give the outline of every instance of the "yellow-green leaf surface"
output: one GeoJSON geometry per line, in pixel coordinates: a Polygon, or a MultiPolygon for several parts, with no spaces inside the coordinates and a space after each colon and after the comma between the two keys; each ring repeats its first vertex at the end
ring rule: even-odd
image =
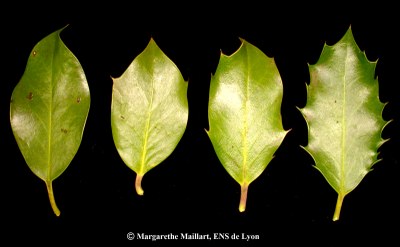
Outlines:
{"type": "Polygon", "coordinates": [[[52,181],[62,174],[74,157],[80,145],[90,105],[90,93],[84,72],[78,60],[65,45],[60,38],[60,34],[63,29],[59,29],[41,40],[31,51],[24,74],[15,88],[12,94],[10,106],[10,119],[13,132],[20,150],[26,162],[33,173],[43,180],[46,184],[52,208],[55,214],[59,216],[60,212],[56,205],[53,194],[52,181]]]}
{"type": "Polygon", "coordinates": [[[385,141],[381,138],[381,133],[386,123],[381,116],[384,106],[379,99],[378,88],[378,81],[375,77],[376,62],[370,62],[356,44],[350,27],[345,35],[333,46],[325,45],[318,61],[315,65],[309,65],[310,76],[311,80],[308,88],[307,104],[301,111],[307,122],[309,131],[308,144],[305,149],[313,158],[317,168],[338,194],[338,198],[333,220],[338,220],[344,197],[356,187],[377,161],[378,149],[385,141]]]}
{"type": "Polygon", "coordinates": [[[144,174],[162,162],[173,152],[183,135],[186,128],[188,117],[187,84],[176,66],[162,51],[152,38],[144,51],[136,57],[121,77],[113,79],[111,124],[114,141],[119,154],[125,164],[137,174],[135,185],[136,190],[139,195],[144,194],[141,184],[144,174]]]}
{"type": "Polygon", "coordinates": [[[287,132],[283,128],[281,118],[281,104],[283,93],[283,87],[279,72],[273,59],[268,57],[261,50],[242,39],[242,44],[238,50],[230,56],[222,54],[216,71],[211,80],[209,100],[209,128],[208,134],[218,158],[226,170],[241,186],[241,196],[239,207],[240,212],[245,211],[248,189],[249,185],[263,172],[272,159],[274,154],[282,142],[287,132]]]}

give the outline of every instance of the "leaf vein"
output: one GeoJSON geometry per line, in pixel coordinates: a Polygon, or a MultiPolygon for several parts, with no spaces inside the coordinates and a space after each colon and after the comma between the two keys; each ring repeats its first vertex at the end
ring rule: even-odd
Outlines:
{"type": "Polygon", "coordinates": [[[346,137],[347,133],[346,124],[346,96],[347,98],[346,91],[347,73],[348,55],[349,57],[348,52],[346,48],[346,58],[344,64],[343,86],[343,94],[342,119],[342,127],[341,148],[341,154],[340,185],[340,190],[344,190],[345,184],[345,174],[346,150],[346,137]]]}
{"type": "Polygon", "coordinates": [[[248,152],[248,145],[247,141],[248,129],[248,118],[249,98],[249,83],[250,79],[249,66],[249,56],[246,49],[246,60],[245,62],[246,70],[245,88],[246,86],[245,95],[244,117],[243,121],[242,142],[243,162],[242,166],[243,176],[243,183],[246,183],[246,181],[248,166],[247,162],[248,156],[247,158],[248,152]]]}
{"type": "Polygon", "coordinates": [[[152,111],[154,94],[154,78],[152,78],[151,81],[151,91],[150,102],[148,107],[148,111],[145,128],[144,135],[144,140],[142,154],[140,164],[139,174],[144,174],[145,165],[147,153],[147,148],[149,135],[150,129],[150,123],[152,115],[152,111]]]}
{"type": "Polygon", "coordinates": [[[54,43],[54,48],[50,62],[51,73],[50,80],[51,93],[50,98],[49,109],[48,126],[49,130],[48,131],[48,157],[47,155],[48,160],[47,163],[48,169],[47,178],[49,182],[51,179],[51,174],[52,170],[51,159],[52,133],[52,128],[53,108],[53,99],[54,91],[53,93],[54,87],[53,88],[54,74],[54,62],[57,50],[58,44],[58,39],[56,39],[54,43]]]}

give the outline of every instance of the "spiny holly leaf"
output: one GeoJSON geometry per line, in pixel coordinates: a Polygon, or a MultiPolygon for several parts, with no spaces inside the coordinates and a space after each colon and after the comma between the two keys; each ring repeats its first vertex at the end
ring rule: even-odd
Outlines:
{"type": "Polygon", "coordinates": [[[80,145],[90,105],[90,93],[84,72],[78,60],[65,45],[60,38],[60,33],[64,28],[54,32],[43,39],[34,47],[29,57],[24,74],[12,93],[10,109],[11,126],[18,145],[26,162],[33,173],[43,180],[46,184],[52,208],[55,214],[59,217],[60,213],[54,199],[52,181],[62,174],[74,157],[80,145]]]}
{"type": "Polygon", "coordinates": [[[273,59],[268,57],[264,53],[254,46],[242,39],[241,47],[231,56],[226,56],[222,54],[215,74],[211,80],[209,100],[209,122],[210,130],[207,132],[217,155],[220,161],[226,170],[241,186],[241,198],[239,206],[239,212],[245,211],[248,188],[250,184],[261,174],[272,159],[274,154],[282,142],[287,132],[283,128],[281,118],[281,104],[283,93],[281,77],[273,59]]]}
{"type": "Polygon", "coordinates": [[[137,173],[135,185],[138,194],[143,196],[143,190],[141,186],[141,181],[144,174],[162,162],[174,151],[186,128],[188,117],[187,84],[176,66],[160,49],[152,38],[148,45],[142,53],[137,56],[121,77],[113,79],[112,110],[111,118],[112,132],[115,144],[120,156],[128,167],[137,173]]]}
{"type": "Polygon", "coordinates": [[[339,219],[340,211],[344,197],[356,187],[377,161],[378,149],[385,141],[381,137],[381,132],[387,122],[383,120],[382,115],[384,104],[380,102],[378,92],[379,86],[375,74],[376,62],[370,62],[356,44],[350,27],[345,35],[333,46],[325,45],[318,62],[314,65],[309,65],[310,76],[311,80],[308,87],[307,105],[301,111],[307,122],[309,130],[309,141],[305,149],[313,158],[317,168],[338,194],[337,203],[333,219],[335,221],[339,219]]]}

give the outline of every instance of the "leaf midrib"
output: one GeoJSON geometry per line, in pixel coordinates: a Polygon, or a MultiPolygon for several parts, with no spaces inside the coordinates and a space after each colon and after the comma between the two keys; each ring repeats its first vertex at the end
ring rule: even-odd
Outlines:
{"type": "Polygon", "coordinates": [[[51,91],[50,100],[50,106],[49,108],[50,110],[48,122],[49,126],[48,139],[48,159],[47,164],[48,168],[47,181],[51,183],[51,175],[52,169],[51,162],[52,152],[51,154],[52,138],[53,129],[52,127],[53,107],[53,98],[54,92],[53,94],[54,86],[53,88],[54,74],[54,63],[56,51],[58,50],[58,43],[59,41],[56,37],[54,47],[50,63],[51,73],[50,79],[51,77],[50,83],[51,88],[50,93],[51,91]]]}
{"type": "Polygon", "coordinates": [[[246,89],[245,92],[245,98],[244,117],[243,121],[242,142],[243,162],[242,166],[243,184],[246,184],[246,180],[248,167],[247,168],[248,150],[247,136],[248,134],[248,118],[249,98],[249,83],[250,79],[249,66],[249,59],[247,51],[247,49],[245,49],[245,58],[246,58],[245,62],[246,70],[245,68],[246,73],[245,84],[246,89]]]}
{"type": "Polygon", "coordinates": [[[344,194],[345,182],[345,170],[346,152],[345,154],[346,146],[346,137],[347,133],[346,124],[346,95],[347,69],[348,60],[349,60],[347,47],[346,52],[344,65],[343,86],[343,97],[342,118],[342,127],[341,148],[341,157],[340,178],[340,193],[344,194]]]}
{"type": "Polygon", "coordinates": [[[148,111],[145,128],[144,135],[144,140],[142,154],[140,164],[139,174],[143,174],[145,173],[144,169],[145,167],[145,163],[147,152],[147,148],[149,135],[150,125],[150,121],[152,116],[152,112],[154,95],[154,79],[152,75],[151,77],[151,93],[150,102],[148,107],[148,111]]]}

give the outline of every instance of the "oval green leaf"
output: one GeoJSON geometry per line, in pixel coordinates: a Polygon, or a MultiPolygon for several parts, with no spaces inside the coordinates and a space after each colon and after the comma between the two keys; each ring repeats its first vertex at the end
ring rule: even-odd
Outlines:
{"type": "Polygon", "coordinates": [[[64,28],[54,32],[43,39],[34,47],[30,54],[24,74],[15,88],[12,94],[10,106],[10,119],[13,132],[20,150],[31,171],[46,183],[51,206],[55,214],[59,217],[60,213],[54,199],[52,181],[62,174],[74,157],[80,145],[90,105],[90,93],[84,72],[78,60],[65,45],[60,38],[60,33],[64,28]]]}
{"type": "Polygon", "coordinates": [[[144,174],[162,162],[173,152],[184,133],[186,128],[188,117],[187,82],[185,82],[178,68],[162,51],[152,38],[144,51],[136,57],[120,78],[113,78],[111,121],[113,138],[119,154],[125,164],[137,174],[135,184],[136,191],[140,195],[144,194],[141,184],[144,174]]]}
{"type": "Polygon", "coordinates": [[[268,57],[261,50],[242,39],[241,47],[230,57],[222,54],[216,71],[211,80],[209,102],[209,128],[208,134],[218,158],[226,170],[241,186],[241,197],[239,207],[240,212],[245,211],[248,187],[265,169],[272,159],[276,151],[281,144],[287,132],[283,128],[281,118],[281,103],[283,95],[283,87],[279,72],[273,59],[268,57]]]}
{"type": "Polygon", "coordinates": [[[343,198],[356,187],[377,161],[378,149],[385,141],[381,137],[381,133],[387,122],[383,120],[382,115],[384,104],[380,102],[378,91],[378,81],[375,77],[376,62],[370,62],[356,44],[350,27],[345,35],[337,43],[332,46],[325,45],[318,61],[315,65],[309,65],[310,76],[311,80],[308,88],[307,105],[301,111],[307,122],[309,131],[308,144],[305,149],[313,158],[317,168],[338,194],[337,204],[333,218],[334,222],[339,219],[343,198]]]}

